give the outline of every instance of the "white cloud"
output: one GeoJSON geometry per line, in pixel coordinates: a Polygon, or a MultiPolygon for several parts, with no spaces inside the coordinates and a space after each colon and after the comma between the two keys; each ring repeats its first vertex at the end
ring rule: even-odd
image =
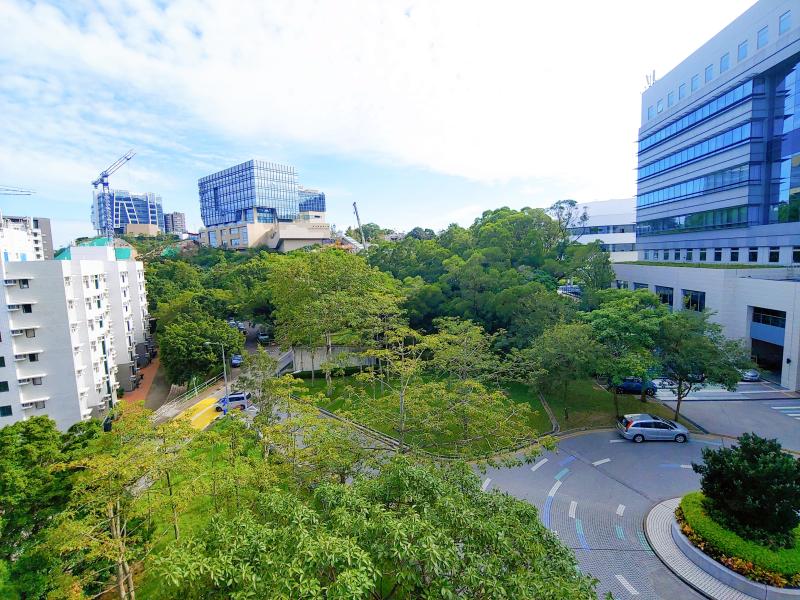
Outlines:
{"type": "Polygon", "coordinates": [[[330,0],[315,2],[288,0],[253,3],[177,0],[163,9],[149,0],[70,3],[66,13],[46,3],[6,0],[0,4],[0,64],[12,67],[0,79],[0,109],[7,118],[0,126],[0,180],[31,186],[19,173],[34,176],[46,188],[83,185],[130,145],[151,159],[140,167],[133,162],[119,175],[129,187],[179,193],[175,169],[204,173],[242,157],[214,157],[213,135],[247,148],[284,143],[300,144],[319,154],[330,153],[418,167],[484,182],[536,179],[523,203],[566,196],[581,200],[634,194],[635,140],[644,75],[655,66],[658,74],[670,68],[753,2],[749,0],[694,1],[674,0],[666,11],[663,3],[623,0],[614,3],[444,0],[425,2],[330,0]],[[209,131],[209,141],[196,133],[209,131]]]}

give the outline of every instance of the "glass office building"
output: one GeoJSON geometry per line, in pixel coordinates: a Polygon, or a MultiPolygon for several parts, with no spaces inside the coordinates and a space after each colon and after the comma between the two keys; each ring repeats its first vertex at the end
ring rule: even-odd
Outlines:
{"type": "Polygon", "coordinates": [[[637,176],[637,245],[644,260],[701,262],[702,255],[710,262],[745,262],[789,264],[797,263],[800,246],[800,31],[800,8],[795,0],[761,0],[643,93],[637,176]]]}
{"type": "MultiPolygon", "coordinates": [[[[160,231],[164,231],[164,215],[161,196],[149,192],[143,193],[132,193],[126,190],[112,190],[110,192],[112,196],[111,208],[115,233],[124,234],[128,225],[144,225],[157,226],[160,231]]],[[[101,193],[95,190],[94,195],[92,213],[92,222],[95,229],[100,233],[104,232],[105,224],[105,204],[101,193]]]]}
{"type": "Polygon", "coordinates": [[[305,190],[299,186],[297,172],[294,167],[256,160],[251,160],[202,178],[198,182],[201,217],[206,227],[235,223],[266,223],[295,220],[301,211],[314,210],[325,212],[325,198],[323,193],[313,190],[305,190]]]}

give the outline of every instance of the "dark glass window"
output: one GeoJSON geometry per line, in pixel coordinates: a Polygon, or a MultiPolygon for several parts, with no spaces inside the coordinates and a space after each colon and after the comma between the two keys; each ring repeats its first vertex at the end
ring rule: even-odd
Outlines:
{"type": "Polygon", "coordinates": [[[673,304],[674,291],[672,287],[655,286],[655,292],[658,296],[661,302],[670,306],[673,304]]]}
{"type": "Polygon", "coordinates": [[[684,83],[679,86],[678,91],[679,100],[684,98],[686,95],[687,90],[686,88],[686,84],[684,83]]]}
{"type": "Polygon", "coordinates": [[[39,355],[36,353],[29,353],[28,358],[30,362],[38,362],[39,360],[39,355]]]}
{"type": "Polygon", "coordinates": [[[23,289],[25,289],[29,288],[29,280],[27,279],[20,279],[19,282],[19,287],[23,289]]]}
{"type": "Polygon", "coordinates": [[[633,287],[634,290],[643,289],[649,289],[649,288],[648,284],[642,283],[634,282],[633,287]]]}
{"type": "Polygon", "coordinates": [[[748,224],[748,211],[746,206],[725,208],[645,221],[637,224],[636,231],[639,236],[657,235],[679,231],[697,231],[743,227],[748,224]]]}
{"type": "Polygon", "coordinates": [[[705,79],[705,83],[706,83],[710,82],[713,78],[713,65],[708,65],[705,69],[704,75],[705,79]]]}
{"type": "Polygon", "coordinates": [[[5,367],[5,357],[0,356],[0,367],[5,367]]]}
{"type": "Polygon", "coordinates": [[[706,261],[707,257],[707,250],[703,248],[699,250],[699,261],[703,262],[706,261]]]}
{"type": "Polygon", "coordinates": [[[691,91],[693,92],[699,89],[700,85],[700,76],[698,75],[693,75],[691,79],[691,91]]]}
{"type": "Polygon", "coordinates": [[[739,249],[737,248],[731,248],[730,253],[730,261],[733,262],[738,262],[739,260],[739,249]]]}
{"type": "Polygon", "coordinates": [[[32,313],[32,305],[30,304],[23,304],[22,307],[22,312],[25,313],[32,313]]]}
{"type": "Polygon", "coordinates": [[[686,252],[686,260],[689,261],[693,261],[693,249],[687,249],[686,252]]]}
{"type": "Polygon", "coordinates": [[[757,262],[758,260],[758,248],[756,247],[750,247],[748,250],[748,261],[751,262],[757,262]]]}
{"type": "Polygon", "coordinates": [[[792,256],[793,256],[792,262],[795,263],[800,263],[800,246],[794,246],[793,248],[793,252],[792,256]]]}
{"type": "Polygon", "coordinates": [[[770,263],[778,263],[780,258],[780,251],[779,247],[770,247],[769,252],[768,259],[770,263]]]}
{"type": "Polygon", "coordinates": [[[8,392],[10,388],[9,389],[9,385],[8,381],[0,381],[0,392],[8,392]]]}
{"type": "Polygon", "coordinates": [[[680,253],[681,253],[680,249],[674,249],[673,256],[674,260],[678,261],[679,259],[680,261],[680,253]]]}
{"type": "Polygon", "coordinates": [[[737,57],[738,61],[742,61],[747,57],[748,49],[748,44],[747,39],[738,45],[737,57]]]}
{"type": "Polygon", "coordinates": [[[783,311],[776,310],[759,307],[754,307],[753,311],[752,322],[754,322],[781,328],[785,328],[786,313],[783,311]]]}
{"type": "Polygon", "coordinates": [[[730,57],[729,53],[725,53],[720,59],[720,64],[719,69],[720,73],[721,73],[729,69],[730,63],[730,57]]]}
{"type": "Polygon", "coordinates": [[[31,380],[33,385],[42,385],[43,383],[42,377],[33,377],[31,380]]]}
{"type": "Polygon", "coordinates": [[[644,250],[643,257],[644,260],[649,260],[649,250],[644,250]]]}
{"type": "Polygon", "coordinates": [[[6,405],[8,406],[0,406],[0,417],[5,417],[12,416],[12,410],[11,406],[6,405]]]}
{"type": "Polygon", "coordinates": [[[760,49],[767,45],[768,41],[768,27],[766,26],[758,31],[757,36],[757,49],[760,49]]]}
{"type": "Polygon", "coordinates": [[[686,309],[702,312],[705,308],[705,292],[683,289],[683,304],[686,309]]]}
{"type": "Polygon", "coordinates": [[[722,260],[722,249],[720,248],[715,248],[714,251],[714,261],[717,262],[721,262],[722,260]]]}
{"type": "Polygon", "coordinates": [[[787,11],[779,17],[779,36],[785,33],[790,30],[791,24],[791,11],[787,11]]]}

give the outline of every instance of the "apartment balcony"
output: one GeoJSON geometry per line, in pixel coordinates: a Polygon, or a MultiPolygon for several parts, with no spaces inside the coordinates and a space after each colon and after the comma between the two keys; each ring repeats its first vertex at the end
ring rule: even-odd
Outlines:
{"type": "Polygon", "coordinates": [[[30,398],[24,397],[24,396],[20,398],[21,406],[22,410],[27,410],[35,408],[41,409],[46,407],[46,403],[50,398],[50,396],[43,395],[45,396],[37,396],[30,398]]]}
{"type": "Polygon", "coordinates": [[[28,361],[24,361],[16,364],[16,373],[18,380],[30,379],[37,377],[45,377],[47,374],[46,370],[42,365],[40,361],[36,361],[32,362],[28,361]]]}

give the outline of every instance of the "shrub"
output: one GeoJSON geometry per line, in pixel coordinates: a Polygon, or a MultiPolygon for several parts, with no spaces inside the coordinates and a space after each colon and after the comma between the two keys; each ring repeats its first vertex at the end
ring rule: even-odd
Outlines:
{"type": "MultiPolygon", "coordinates": [[[[704,504],[708,501],[701,492],[696,492],[685,495],[675,513],[682,531],[693,544],[705,553],[730,569],[755,581],[779,587],[800,587],[800,548],[784,549],[775,550],[745,539],[711,518],[704,504]]],[[[793,531],[795,539],[800,540],[800,526],[793,531]]]]}
{"type": "Polygon", "coordinates": [[[707,507],[714,518],[747,539],[775,547],[792,547],[796,541],[791,532],[800,524],[800,461],[783,452],[780,444],[774,439],[768,440],[753,434],[744,434],[738,440],[740,444],[731,448],[703,449],[704,465],[693,464],[694,471],[702,475],[702,491],[710,503],[707,507]]]}

